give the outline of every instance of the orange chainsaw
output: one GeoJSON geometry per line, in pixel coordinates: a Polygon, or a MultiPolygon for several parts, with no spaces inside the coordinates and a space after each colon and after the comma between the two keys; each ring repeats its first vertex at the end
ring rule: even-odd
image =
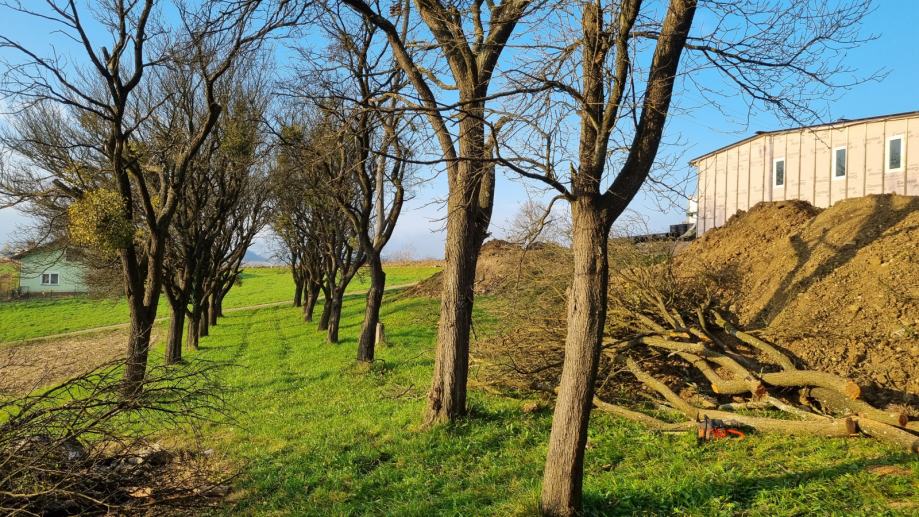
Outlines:
{"type": "Polygon", "coordinates": [[[729,423],[719,419],[711,419],[706,416],[703,420],[697,422],[697,434],[698,442],[704,442],[731,437],[735,437],[742,440],[746,436],[742,431],[729,425],[729,423]]]}

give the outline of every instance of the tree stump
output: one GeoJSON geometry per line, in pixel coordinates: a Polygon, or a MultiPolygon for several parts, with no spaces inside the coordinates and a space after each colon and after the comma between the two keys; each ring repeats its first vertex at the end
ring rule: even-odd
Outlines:
{"type": "Polygon", "coordinates": [[[376,327],[375,342],[376,347],[385,346],[385,330],[383,322],[378,322],[376,327]]]}

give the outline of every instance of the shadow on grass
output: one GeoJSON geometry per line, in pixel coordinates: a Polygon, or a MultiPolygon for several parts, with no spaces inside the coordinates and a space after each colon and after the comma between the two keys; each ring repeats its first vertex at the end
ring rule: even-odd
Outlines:
{"type": "Polygon", "coordinates": [[[597,515],[672,514],[679,508],[692,507],[705,507],[707,502],[718,500],[731,503],[731,513],[743,514],[752,507],[760,493],[792,488],[812,482],[830,481],[861,472],[871,467],[903,464],[912,457],[904,454],[891,454],[878,458],[852,461],[829,467],[769,476],[748,476],[725,482],[714,482],[699,478],[697,483],[671,493],[662,493],[654,489],[655,485],[651,484],[644,488],[634,485],[625,490],[606,494],[590,491],[584,493],[584,515],[597,515]]]}

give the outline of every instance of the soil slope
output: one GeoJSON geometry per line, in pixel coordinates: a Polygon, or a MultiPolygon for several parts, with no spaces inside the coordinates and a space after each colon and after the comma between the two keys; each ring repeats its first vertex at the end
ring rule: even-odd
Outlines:
{"type": "Polygon", "coordinates": [[[823,211],[801,201],[763,203],[733,217],[724,227],[709,232],[678,255],[677,262],[684,271],[713,270],[723,278],[723,294],[744,326],[763,327],[763,335],[782,344],[808,366],[849,376],[859,382],[919,394],[919,198],[893,195],[876,195],[842,201],[823,211]]]}
{"type": "MultiPolygon", "coordinates": [[[[550,269],[561,268],[566,271],[571,268],[568,260],[558,263],[556,252],[562,249],[558,246],[553,244],[537,243],[526,249],[517,244],[498,239],[493,239],[483,244],[477,264],[474,288],[476,294],[492,295],[513,292],[517,292],[518,283],[532,276],[538,276],[550,269]]],[[[406,291],[406,296],[424,296],[435,297],[440,296],[443,281],[442,272],[439,272],[406,291]]]]}

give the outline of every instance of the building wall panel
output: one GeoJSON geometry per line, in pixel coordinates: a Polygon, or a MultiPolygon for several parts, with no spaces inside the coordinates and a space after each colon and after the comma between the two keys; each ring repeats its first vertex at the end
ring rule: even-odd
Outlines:
{"type": "Polygon", "coordinates": [[[814,168],[816,137],[812,132],[802,132],[800,136],[801,144],[801,156],[799,160],[801,169],[799,176],[800,183],[798,187],[799,195],[799,199],[805,200],[811,203],[814,201],[814,168]]]}
{"type": "Polygon", "coordinates": [[[763,200],[764,196],[764,183],[763,179],[764,165],[764,157],[765,149],[764,140],[762,138],[751,142],[750,177],[750,204],[751,206],[763,200]]]}
{"type": "Polygon", "coordinates": [[[830,203],[830,178],[831,158],[830,149],[832,136],[830,131],[817,131],[815,142],[815,155],[814,178],[815,183],[813,204],[818,207],[828,207],[830,203]]]}
{"type": "Polygon", "coordinates": [[[801,146],[801,134],[798,132],[786,134],[786,184],[785,195],[787,199],[798,199],[800,196],[801,146]]]}
{"type": "Polygon", "coordinates": [[[919,118],[908,119],[907,137],[907,147],[906,151],[907,163],[905,195],[919,195],[919,118]]]}
{"type": "Polygon", "coordinates": [[[746,143],[738,146],[737,187],[737,210],[745,210],[749,209],[750,157],[750,144],[746,143]]]}
{"type": "Polygon", "coordinates": [[[849,127],[848,131],[847,141],[848,169],[846,179],[846,197],[858,197],[863,195],[864,191],[864,184],[866,161],[865,148],[866,128],[866,124],[860,124],[849,127]]]}
{"type": "Polygon", "coordinates": [[[715,226],[722,226],[725,222],[725,212],[724,203],[726,191],[727,165],[727,153],[720,153],[715,161],[715,226]]]}
{"type": "Polygon", "coordinates": [[[727,151],[725,154],[727,159],[726,167],[725,210],[725,216],[727,220],[737,212],[738,173],[739,169],[739,152],[736,148],[727,151]]]}
{"type": "Polygon", "coordinates": [[[698,172],[698,227],[700,233],[723,224],[739,210],[745,210],[762,201],[777,201],[787,199],[803,199],[819,207],[827,207],[843,199],[871,194],[890,193],[919,195],[919,113],[907,117],[903,116],[773,134],[762,135],[705,157],[695,162],[698,172]],[[905,166],[903,171],[886,172],[887,138],[894,135],[904,135],[903,159],[905,166]],[[846,147],[846,176],[836,179],[833,164],[835,148],[846,147]],[[785,159],[785,184],[781,188],[774,185],[772,167],[776,158],[785,159]]]}
{"type": "Polygon", "coordinates": [[[864,184],[864,195],[882,193],[883,189],[883,173],[885,155],[884,148],[885,143],[884,132],[884,122],[873,122],[866,125],[866,172],[864,184]]]}
{"type": "Polygon", "coordinates": [[[714,206],[715,192],[715,176],[714,172],[715,156],[706,160],[706,176],[705,181],[707,196],[706,195],[705,212],[705,225],[707,229],[715,227],[715,210],[714,206]]]}

